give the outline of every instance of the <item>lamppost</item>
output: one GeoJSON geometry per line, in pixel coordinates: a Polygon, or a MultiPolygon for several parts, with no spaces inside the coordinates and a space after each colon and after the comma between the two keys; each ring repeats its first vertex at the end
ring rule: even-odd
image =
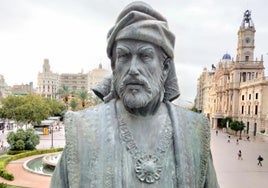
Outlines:
{"type": "Polygon", "coordinates": [[[53,148],[53,134],[54,122],[51,124],[51,148],[53,148]]]}

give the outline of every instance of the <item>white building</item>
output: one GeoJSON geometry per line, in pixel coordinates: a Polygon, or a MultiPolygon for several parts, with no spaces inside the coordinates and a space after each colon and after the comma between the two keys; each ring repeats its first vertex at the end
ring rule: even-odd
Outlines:
{"type": "Polygon", "coordinates": [[[216,68],[213,64],[211,71],[205,68],[198,80],[197,89],[197,94],[195,104],[198,110],[206,115],[210,119],[212,128],[216,128],[220,126],[220,123],[223,118],[230,117],[235,120],[242,121],[245,125],[246,134],[257,136],[256,135],[263,132],[268,133],[268,77],[265,76],[264,71],[263,57],[261,56],[260,60],[254,57],[255,39],[255,28],[251,18],[251,12],[247,10],[244,14],[242,22],[238,32],[238,37],[237,54],[234,61],[228,53],[224,54],[221,61],[217,63],[216,68]]]}
{"type": "Polygon", "coordinates": [[[53,73],[50,68],[49,60],[48,59],[44,59],[43,69],[41,73],[40,71],[38,74],[37,93],[38,94],[42,95],[49,98],[55,98],[57,97],[57,93],[60,87],[60,77],[58,73],[53,73]]]}
{"type": "Polygon", "coordinates": [[[63,74],[54,73],[51,71],[49,62],[48,58],[44,60],[43,68],[42,72],[38,72],[37,94],[47,97],[52,98],[58,98],[59,96],[59,91],[63,86],[67,86],[69,91],[69,92],[73,92],[81,90],[90,90],[99,82],[104,78],[112,74],[111,73],[111,72],[105,69],[103,69],[101,63],[98,68],[88,72],[89,73],[83,73],[83,70],[79,73],[61,73],[63,74]]]}

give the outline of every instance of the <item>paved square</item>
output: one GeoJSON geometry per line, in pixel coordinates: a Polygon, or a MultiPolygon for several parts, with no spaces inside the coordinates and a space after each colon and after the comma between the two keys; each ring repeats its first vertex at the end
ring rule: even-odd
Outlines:
{"type": "Polygon", "coordinates": [[[236,144],[237,137],[231,136],[230,143],[227,143],[228,137],[226,133],[219,132],[218,136],[216,136],[216,133],[213,129],[211,132],[211,146],[214,163],[219,183],[221,188],[259,188],[268,187],[268,143],[263,140],[253,140],[247,141],[245,137],[241,140],[239,140],[239,144],[236,144]],[[259,155],[262,155],[264,159],[262,168],[256,164],[258,163],[257,159],[259,155]],[[243,160],[238,160],[238,151],[241,150],[243,160]]]}

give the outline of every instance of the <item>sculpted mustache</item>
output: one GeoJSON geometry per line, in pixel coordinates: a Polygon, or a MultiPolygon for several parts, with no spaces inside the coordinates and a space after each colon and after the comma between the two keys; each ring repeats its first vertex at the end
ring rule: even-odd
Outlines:
{"type": "Polygon", "coordinates": [[[134,78],[136,79],[131,78],[127,78],[123,80],[122,84],[125,86],[129,84],[135,84],[144,85],[145,87],[149,87],[149,85],[147,81],[141,78],[134,78]]]}

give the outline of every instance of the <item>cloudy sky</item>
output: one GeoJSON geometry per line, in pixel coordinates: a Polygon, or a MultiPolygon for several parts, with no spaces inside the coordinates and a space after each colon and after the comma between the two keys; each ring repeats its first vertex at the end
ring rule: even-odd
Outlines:
{"type": "MultiPolygon", "coordinates": [[[[8,85],[19,84],[26,84],[32,81],[36,87],[38,72],[42,71],[43,59],[48,58],[53,72],[68,73],[88,72],[102,63],[104,68],[109,69],[109,61],[106,55],[106,34],[113,25],[119,12],[132,0],[0,0],[0,72],[4,77],[8,85]]],[[[182,99],[192,101],[195,97],[197,80],[204,67],[211,68],[211,64],[217,64],[227,51],[232,57],[236,57],[237,33],[242,20],[244,11],[250,9],[256,30],[255,41],[255,58],[259,58],[264,55],[265,65],[268,69],[268,10],[268,1],[264,0],[162,0],[146,0],[150,5],[164,15],[168,20],[170,29],[176,34],[175,61],[182,99]]]]}

